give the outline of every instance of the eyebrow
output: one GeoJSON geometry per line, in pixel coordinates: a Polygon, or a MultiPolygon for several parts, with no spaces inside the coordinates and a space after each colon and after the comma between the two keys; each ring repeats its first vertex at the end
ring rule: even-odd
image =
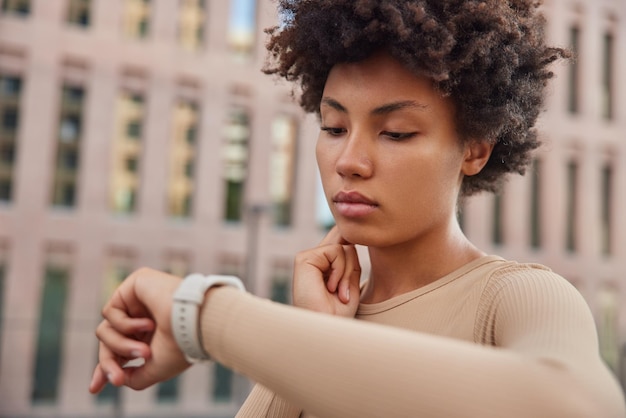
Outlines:
{"type": "MultiPolygon", "coordinates": [[[[428,108],[428,105],[423,104],[412,100],[401,101],[388,103],[380,106],[373,109],[370,113],[376,115],[385,115],[396,111],[401,110],[408,108],[413,108],[421,110],[428,108]]],[[[347,108],[340,103],[334,99],[327,97],[323,97],[320,104],[324,104],[340,112],[344,113],[348,113],[347,108]]]]}

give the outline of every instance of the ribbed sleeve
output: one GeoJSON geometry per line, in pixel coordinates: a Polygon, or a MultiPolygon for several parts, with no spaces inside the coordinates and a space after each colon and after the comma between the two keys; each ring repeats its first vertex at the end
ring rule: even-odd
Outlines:
{"type": "MultiPolygon", "coordinates": [[[[229,288],[218,288],[211,292],[202,315],[203,340],[206,349],[218,361],[260,383],[282,398],[318,417],[381,417],[385,416],[456,417],[614,417],[624,417],[624,405],[615,383],[596,356],[585,348],[580,354],[565,357],[563,362],[543,361],[523,350],[494,348],[401,329],[315,313],[262,300],[229,288]],[[585,364],[571,364],[572,357],[585,364]],[[598,385],[599,389],[591,389],[589,385],[598,385]]],[[[572,344],[585,346],[596,337],[587,326],[577,327],[572,325],[573,334],[568,339],[572,344]]],[[[584,311],[575,316],[576,322],[589,311],[575,301],[575,305],[564,310],[584,311]]],[[[551,350],[547,347],[540,352],[547,353],[551,350]]],[[[502,337],[515,339],[505,333],[502,337]]]]}
{"type": "Polygon", "coordinates": [[[253,389],[236,416],[236,418],[299,418],[302,411],[276,395],[268,389],[258,384],[253,389]]]}

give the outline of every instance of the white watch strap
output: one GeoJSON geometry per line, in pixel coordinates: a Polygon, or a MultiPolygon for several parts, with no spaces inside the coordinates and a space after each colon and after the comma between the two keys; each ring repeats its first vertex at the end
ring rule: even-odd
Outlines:
{"type": "Polygon", "coordinates": [[[199,308],[203,301],[206,291],[210,288],[217,285],[228,285],[239,289],[245,292],[245,288],[240,279],[234,276],[220,275],[214,275],[204,276],[200,274],[192,274],[183,279],[173,296],[173,301],[171,321],[173,333],[176,341],[182,351],[190,363],[201,361],[209,360],[209,356],[202,347],[201,340],[201,332],[198,319],[199,308]]]}

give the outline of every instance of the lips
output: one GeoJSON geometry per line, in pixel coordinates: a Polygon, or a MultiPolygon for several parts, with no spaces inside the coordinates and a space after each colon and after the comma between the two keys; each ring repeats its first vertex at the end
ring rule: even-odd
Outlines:
{"type": "Polygon", "coordinates": [[[369,199],[357,192],[343,192],[343,191],[336,194],[333,199],[333,202],[337,203],[358,204],[363,204],[368,205],[377,206],[376,202],[369,199]]]}
{"type": "Polygon", "coordinates": [[[355,191],[347,192],[342,191],[336,194],[333,198],[334,205],[340,215],[351,218],[358,217],[362,217],[372,213],[378,208],[378,204],[372,200],[355,191]]]}

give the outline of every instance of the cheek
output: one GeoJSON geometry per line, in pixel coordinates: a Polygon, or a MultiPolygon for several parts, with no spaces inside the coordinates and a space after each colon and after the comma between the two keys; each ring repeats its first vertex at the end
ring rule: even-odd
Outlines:
{"type": "Polygon", "coordinates": [[[327,148],[321,145],[319,140],[318,140],[315,151],[318,168],[322,182],[325,189],[329,178],[332,173],[332,165],[331,156],[327,148]]]}

